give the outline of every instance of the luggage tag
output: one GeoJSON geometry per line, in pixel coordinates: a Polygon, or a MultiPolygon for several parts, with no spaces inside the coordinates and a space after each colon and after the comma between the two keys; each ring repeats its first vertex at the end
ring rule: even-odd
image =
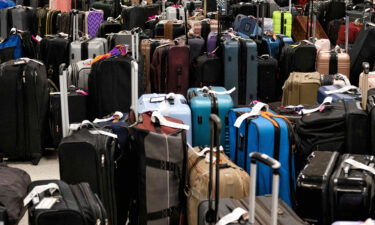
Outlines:
{"type": "Polygon", "coordinates": [[[325,108],[326,105],[330,105],[332,103],[333,99],[333,98],[329,96],[327,97],[326,97],[322,103],[317,107],[312,109],[303,109],[300,111],[299,112],[300,115],[307,114],[308,114],[319,111],[322,112],[325,108]]]}
{"type": "Polygon", "coordinates": [[[58,199],[57,198],[49,197],[45,197],[47,198],[43,198],[41,202],[34,208],[39,209],[51,209],[55,203],[56,203],[58,199]]]}
{"type": "Polygon", "coordinates": [[[59,186],[55,183],[49,183],[51,184],[35,186],[32,190],[25,198],[23,202],[26,207],[32,200],[34,204],[40,203],[39,202],[39,194],[40,194],[48,190],[49,190],[50,194],[52,195],[55,191],[59,190],[59,186]]]}
{"type": "Polygon", "coordinates": [[[188,130],[190,129],[190,127],[189,125],[177,123],[169,121],[163,116],[162,116],[160,112],[156,111],[154,111],[151,116],[151,120],[154,124],[155,123],[157,118],[161,126],[166,126],[179,129],[188,130]]]}
{"type": "Polygon", "coordinates": [[[259,116],[262,110],[265,109],[267,111],[269,110],[269,106],[267,104],[260,102],[259,102],[252,108],[251,112],[247,113],[244,114],[237,118],[237,119],[234,124],[235,127],[239,128],[244,120],[250,117],[254,117],[259,116]]]}
{"type": "Polygon", "coordinates": [[[230,213],[221,218],[216,224],[217,225],[226,225],[237,221],[243,218],[247,220],[248,220],[248,215],[248,211],[247,211],[242,208],[239,207],[235,209],[230,213]],[[247,218],[245,218],[246,216],[247,218]]]}

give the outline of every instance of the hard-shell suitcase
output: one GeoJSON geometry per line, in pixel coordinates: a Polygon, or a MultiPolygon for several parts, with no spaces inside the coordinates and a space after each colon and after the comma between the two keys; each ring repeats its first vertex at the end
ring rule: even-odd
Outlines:
{"type": "Polygon", "coordinates": [[[324,103],[323,102],[326,97],[332,97],[332,102],[340,101],[361,101],[361,93],[359,89],[357,87],[353,86],[330,85],[329,85],[325,86],[321,86],[318,90],[317,101],[318,104],[324,103]]]}
{"type": "Polygon", "coordinates": [[[291,13],[290,12],[276,11],[275,11],[274,10],[272,20],[273,18],[273,32],[276,34],[282,34],[291,37],[292,35],[292,26],[293,18],[291,13]]]}
{"type": "Polygon", "coordinates": [[[172,40],[176,38],[185,34],[185,26],[183,21],[181,20],[162,20],[157,23],[157,24],[154,31],[155,33],[155,38],[171,39],[172,40]]]}
{"type": "Polygon", "coordinates": [[[132,36],[130,31],[118,31],[120,32],[112,33],[106,33],[109,47],[108,49],[113,49],[115,46],[120,44],[129,46],[129,50],[131,47],[131,36],[132,36]]]}
{"type": "Polygon", "coordinates": [[[11,16],[11,8],[2,8],[4,9],[0,9],[0,29],[1,27],[0,34],[0,38],[5,39],[7,38],[10,31],[12,27],[12,20],[10,14],[11,16]]]}
{"type": "Polygon", "coordinates": [[[25,200],[30,201],[28,202],[29,212],[29,225],[44,225],[53,224],[60,225],[68,223],[68,224],[81,225],[95,224],[108,223],[107,212],[99,198],[93,192],[88,183],[82,183],[75,185],[69,185],[63,181],[53,180],[40,180],[32,183],[29,187],[29,194],[25,200]],[[51,204],[51,199],[58,199],[51,204]],[[48,200],[50,205],[45,207],[46,201],[48,205],[48,200]],[[32,200],[31,197],[39,200],[32,200]]]}
{"type": "Polygon", "coordinates": [[[315,105],[317,97],[318,90],[321,84],[321,78],[318,72],[307,73],[293,72],[285,82],[284,87],[283,85],[282,105],[286,106],[289,105],[297,105],[302,104],[311,105],[315,105]]]}
{"type": "Polygon", "coordinates": [[[82,60],[85,60],[91,58],[93,59],[97,56],[104,54],[108,52],[108,44],[107,39],[103,38],[93,38],[95,39],[90,39],[82,41],[73,41],[70,45],[70,64],[72,64],[82,60]]]}
{"type": "Polygon", "coordinates": [[[251,155],[251,166],[250,193],[249,197],[239,200],[235,200],[230,198],[224,199],[215,198],[215,202],[206,201],[201,203],[199,207],[199,219],[198,224],[203,225],[215,223],[224,224],[237,225],[250,223],[251,224],[261,225],[265,224],[274,225],[302,225],[304,223],[295,213],[290,207],[277,197],[279,193],[280,163],[276,160],[264,154],[254,152],[251,155]],[[272,180],[272,195],[259,196],[255,196],[257,169],[257,162],[263,163],[262,167],[266,167],[273,171],[272,180]],[[211,207],[215,203],[215,210],[211,207]]]}
{"type": "Polygon", "coordinates": [[[141,96],[138,101],[138,113],[140,114],[145,113],[151,111],[158,111],[164,116],[180,120],[185,124],[190,126],[190,130],[186,131],[187,143],[192,146],[192,132],[191,125],[192,127],[191,118],[191,111],[186,99],[183,95],[171,93],[172,94],[159,94],[153,93],[155,94],[146,94],[141,96]]]}
{"type": "Polygon", "coordinates": [[[345,75],[349,78],[350,76],[350,57],[347,53],[343,52],[329,51],[330,52],[324,51],[320,51],[317,60],[316,64],[317,68],[317,72],[321,73],[322,74],[335,74],[339,73],[345,75]]]}
{"type": "Polygon", "coordinates": [[[207,88],[208,87],[198,88],[190,88],[187,93],[187,98],[192,111],[192,124],[193,142],[193,146],[204,146],[210,144],[209,133],[206,131],[209,130],[209,117],[211,113],[218,115],[223,122],[222,127],[221,138],[221,144],[224,148],[227,153],[229,149],[229,144],[228,127],[227,118],[229,110],[233,107],[233,101],[230,95],[225,88],[221,87],[214,86],[207,88]]]}
{"type": "Polygon", "coordinates": [[[296,193],[296,210],[299,216],[310,223],[321,224],[329,224],[330,219],[329,192],[329,188],[331,176],[335,169],[340,156],[338,152],[322,151],[315,151],[307,158],[307,164],[300,173],[297,178],[296,193]]]}
{"type": "Polygon", "coordinates": [[[34,18],[36,14],[36,9],[29,7],[17,7],[11,9],[12,25],[12,27],[25,31],[29,31],[33,33],[35,32],[33,28],[34,28],[33,24],[34,18]]]}
{"type": "Polygon", "coordinates": [[[229,90],[235,86],[237,90],[232,94],[234,105],[243,104],[241,105],[249,104],[253,100],[257,99],[258,87],[258,83],[257,48],[256,44],[253,40],[249,39],[228,39],[223,42],[224,48],[223,58],[224,60],[224,87],[229,90]]]}
{"type": "Polygon", "coordinates": [[[184,7],[180,6],[171,6],[166,8],[166,19],[169,20],[177,19],[178,20],[185,20],[185,11],[184,7]]]}
{"type": "Polygon", "coordinates": [[[58,10],[64,12],[69,12],[71,9],[72,4],[72,0],[55,0],[53,5],[49,8],[56,10],[58,10]]]}
{"type": "MultiPolygon", "coordinates": [[[[250,108],[238,108],[230,110],[229,115],[229,120],[230,151],[229,156],[239,166],[249,172],[251,171],[249,163],[250,161],[249,154],[253,152],[258,152],[272,157],[280,161],[282,170],[280,172],[281,177],[280,190],[280,198],[291,207],[292,207],[295,181],[294,180],[294,158],[291,152],[292,131],[288,121],[285,117],[277,115],[270,111],[263,113],[258,112],[261,105],[266,106],[263,102],[250,108]],[[249,113],[253,113],[251,117],[249,113]]],[[[259,172],[260,175],[257,179],[258,188],[257,195],[263,195],[271,193],[272,188],[270,183],[272,172],[268,168],[260,167],[259,172]]]]}
{"type": "Polygon", "coordinates": [[[91,72],[91,64],[90,66],[91,58],[87,60],[79,61],[70,65],[68,68],[68,71],[67,82],[69,88],[72,85],[76,87],[77,88],[82,89],[86,91],[88,91],[88,82],[89,76],[91,72]]]}
{"type": "Polygon", "coordinates": [[[1,118],[3,118],[0,122],[0,133],[2,137],[0,144],[0,153],[6,158],[10,160],[31,160],[33,164],[37,164],[42,156],[42,140],[43,126],[48,105],[48,84],[45,65],[39,61],[24,58],[17,60],[12,60],[1,64],[0,89],[0,95],[3,106],[0,111],[1,118]]]}
{"type": "MultiPolygon", "coordinates": [[[[100,0],[98,1],[94,1],[90,6],[95,9],[99,10],[103,10],[104,14],[104,19],[106,19],[109,17],[116,17],[122,12],[115,12],[116,10],[115,1],[100,0]]],[[[120,8],[119,10],[121,10],[120,8]]]]}
{"type": "Polygon", "coordinates": [[[258,78],[257,99],[259,100],[266,103],[271,102],[278,100],[277,91],[277,82],[278,67],[278,63],[277,59],[276,59],[271,56],[267,55],[263,55],[263,56],[258,57],[258,78]]]}
{"type": "Polygon", "coordinates": [[[343,154],[335,171],[332,176],[331,181],[329,194],[330,198],[330,210],[332,217],[332,221],[345,220],[365,220],[373,215],[374,201],[374,192],[375,178],[373,172],[375,160],[373,155],[343,154]]]}
{"type": "Polygon", "coordinates": [[[207,38],[206,45],[207,49],[206,47],[206,52],[212,52],[216,50],[218,42],[217,37],[218,39],[218,36],[216,32],[210,32],[207,38]]]}

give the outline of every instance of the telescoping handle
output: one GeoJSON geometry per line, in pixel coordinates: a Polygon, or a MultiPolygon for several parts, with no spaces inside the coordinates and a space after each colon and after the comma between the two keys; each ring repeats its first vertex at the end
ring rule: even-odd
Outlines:
{"type": "Polygon", "coordinates": [[[249,211],[249,220],[250,224],[255,224],[255,209],[256,187],[256,180],[257,166],[257,162],[260,162],[272,168],[273,170],[272,198],[271,220],[270,225],[277,225],[278,198],[279,192],[279,173],[280,163],[276,160],[270,157],[265,154],[263,154],[256,152],[252,152],[254,153],[250,153],[251,166],[250,171],[251,172],[250,176],[250,180],[249,211]]]}
{"type": "Polygon", "coordinates": [[[138,121],[138,111],[137,107],[138,95],[139,86],[138,85],[138,80],[139,68],[138,64],[139,60],[139,33],[141,29],[140,28],[136,28],[131,31],[132,35],[132,49],[133,59],[131,63],[131,109],[133,110],[135,118],[135,121],[138,121]]]}
{"type": "Polygon", "coordinates": [[[68,136],[69,132],[69,123],[70,125],[69,117],[69,113],[68,96],[67,79],[67,75],[66,64],[61,64],[59,68],[59,72],[60,76],[59,76],[60,96],[61,109],[62,125],[62,137],[64,137],[68,136]]]}
{"type": "Polygon", "coordinates": [[[368,62],[363,62],[362,67],[363,65],[363,77],[361,83],[362,81],[362,94],[362,107],[365,111],[367,107],[367,103],[368,87],[368,77],[370,70],[370,66],[368,62]]]}
{"type": "Polygon", "coordinates": [[[220,173],[219,169],[220,167],[220,137],[222,126],[220,118],[215,114],[210,114],[210,124],[211,140],[210,149],[209,162],[210,160],[209,167],[209,175],[208,196],[209,206],[206,215],[206,222],[209,224],[216,224],[217,220],[217,214],[219,202],[220,173]],[[213,156],[214,152],[213,149],[216,145],[216,161],[215,184],[215,208],[214,210],[212,204],[213,198],[212,200],[213,177],[213,156]]]}
{"type": "Polygon", "coordinates": [[[132,43],[131,48],[133,58],[138,62],[139,60],[139,33],[141,32],[141,28],[138,27],[131,30],[132,38],[131,37],[132,43]]]}
{"type": "Polygon", "coordinates": [[[349,45],[349,17],[350,16],[346,15],[345,20],[345,51],[348,55],[349,51],[348,52],[349,45]]]}

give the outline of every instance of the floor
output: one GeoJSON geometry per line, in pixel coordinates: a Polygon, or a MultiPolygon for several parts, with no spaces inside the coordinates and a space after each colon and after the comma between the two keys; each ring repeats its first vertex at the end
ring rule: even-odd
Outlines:
{"type": "MultiPolygon", "coordinates": [[[[59,179],[59,169],[57,156],[57,152],[55,151],[48,151],[46,155],[41,160],[37,166],[32,165],[32,164],[27,162],[17,163],[8,163],[9,167],[14,167],[22,169],[29,173],[29,176],[30,174],[32,180],[55,179],[59,179]]],[[[24,217],[19,224],[20,225],[28,225],[28,219],[27,212],[24,217]]]]}

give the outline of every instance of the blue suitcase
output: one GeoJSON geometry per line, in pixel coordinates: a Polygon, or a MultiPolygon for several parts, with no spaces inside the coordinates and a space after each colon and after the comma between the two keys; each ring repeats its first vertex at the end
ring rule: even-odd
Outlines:
{"type": "Polygon", "coordinates": [[[245,15],[240,14],[238,15],[237,15],[235,20],[233,24],[234,30],[238,32],[241,37],[245,37],[248,38],[252,35],[259,34],[261,34],[262,31],[258,24],[256,19],[252,17],[245,16],[245,15]]]}
{"type": "Polygon", "coordinates": [[[332,97],[332,102],[336,102],[340,100],[347,101],[361,101],[361,93],[359,89],[357,87],[353,86],[347,86],[333,85],[330,85],[326,86],[321,86],[318,90],[317,101],[320,105],[324,100],[328,96],[332,97]],[[350,90],[345,90],[342,88],[347,88],[350,90]],[[337,93],[332,93],[332,92],[336,92],[337,93]]]}
{"type": "Polygon", "coordinates": [[[264,40],[268,50],[269,55],[276,59],[279,59],[281,51],[281,50],[285,45],[286,44],[293,44],[294,42],[292,38],[284,35],[276,35],[276,39],[272,36],[264,36],[263,39],[264,40]]]}
{"type": "MultiPolygon", "coordinates": [[[[280,173],[280,198],[290,206],[292,206],[292,195],[290,194],[294,192],[295,177],[294,162],[294,158],[291,152],[291,134],[290,130],[291,128],[287,121],[282,118],[270,117],[278,124],[278,128],[268,119],[262,116],[258,116],[254,118],[248,118],[243,121],[238,128],[234,126],[235,122],[239,116],[247,112],[251,112],[252,108],[245,107],[247,108],[238,108],[230,110],[228,116],[230,140],[230,151],[229,156],[236,164],[243,168],[248,172],[250,171],[250,159],[249,154],[252,152],[256,152],[263,153],[278,160],[281,164],[280,173]]],[[[257,181],[257,195],[263,195],[272,193],[272,169],[263,165],[259,165],[257,181]]],[[[271,110],[269,112],[274,114],[271,110]]]]}
{"type": "Polygon", "coordinates": [[[238,105],[239,104],[244,105],[248,104],[253,100],[257,99],[258,77],[257,64],[257,45],[253,40],[249,39],[241,39],[228,39],[223,42],[224,50],[223,58],[224,60],[224,85],[226,89],[230,89],[236,86],[236,91],[232,94],[234,105],[238,105]]]}
{"type": "Polygon", "coordinates": [[[187,94],[192,113],[192,120],[193,146],[210,146],[210,132],[207,132],[210,130],[209,119],[211,113],[217,114],[223,122],[222,127],[220,140],[221,144],[224,148],[227,154],[229,150],[229,139],[228,122],[227,118],[229,110],[233,108],[233,102],[230,94],[212,94],[208,91],[223,92],[228,91],[222,87],[213,86],[208,88],[209,90],[202,88],[190,88],[187,94]]]}
{"type": "Polygon", "coordinates": [[[192,134],[191,111],[186,99],[183,95],[177,94],[159,94],[153,93],[155,94],[146,94],[141,96],[138,101],[138,105],[137,109],[139,114],[141,114],[150,111],[158,111],[164,116],[166,116],[180,120],[185,124],[189,125],[190,129],[186,133],[187,139],[187,143],[191,145],[193,144],[192,139],[192,134]]]}

